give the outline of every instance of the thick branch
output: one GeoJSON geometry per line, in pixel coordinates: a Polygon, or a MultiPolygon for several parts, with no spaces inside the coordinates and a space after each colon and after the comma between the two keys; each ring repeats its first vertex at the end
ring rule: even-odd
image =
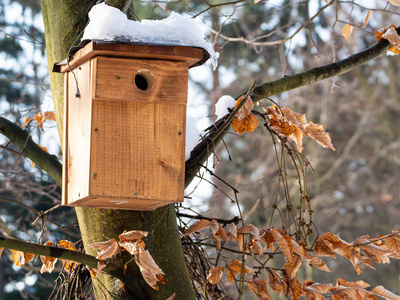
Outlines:
{"type": "MultiPolygon", "coordinates": [[[[96,269],[98,265],[99,260],[93,256],[80,252],[63,248],[52,247],[48,246],[25,242],[0,236],[0,247],[6,248],[42,256],[45,256],[62,259],[73,261],[90,267],[96,269]]],[[[120,268],[116,265],[111,262],[109,262],[103,270],[102,268],[102,272],[114,276],[130,286],[136,287],[135,291],[138,292],[137,299],[146,299],[143,290],[138,286],[137,282],[126,276],[120,268]]]]}
{"type": "MultiPolygon", "coordinates": [[[[254,90],[252,98],[255,102],[271,96],[314,83],[348,72],[386,53],[390,46],[389,42],[385,40],[381,41],[366,49],[343,60],[323,66],[319,67],[300,73],[289,76],[285,76],[280,79],[258,85],[254,90]]],[[[185,185],[188,186],[198,172],[200,168],[205,162],[228,131],[229,127],[224,120],[229,119],[230,124],[233,118],[226,117],[217,122],[200,144],[193,150],[191,157],[186,163],[185,185]]],[[[400,33],[400,26],[396,29],[400,33]]],[[[236,99],[241,96],[240,94],[236,99]]]]}
{"type": "Polygon", "coordinates": [[[98,261],[95,257],[79,252],[62,248],[52,247],[31,243],[21,241],[0,236],[0,247],[6,248],[33,254],[69,260],[77,262],[82,264],[87,265],[93,268],[97,268],[98,261]]]}
{"type": "Polygon", "coordinates": [[[61,188],[62,182],[62,164],[58,160],[56,156],[50,154],[45,151],[34,142],[28,132],[12,122],[0,116],[0,133],[4,135],[21,150],[24,155],[30,159],[41,168],[47,172],[55,181],[61,188]]]}
{"type": "MultiPolygon", "coordinates": [[[[289,76],[285,76],[277,80],[261,84],[255,88],[254,93],[257,97],[253,100],[258,100],[267,97],[312,84],[323,80],[329,78],[346,73],[380,56],[386,53],[391,45],[387,40],[382,39],[381,41],[363,51],[353,55],[343,60],[296,74],[289,76]]],[[[400,31],[400,27],[396,30],[400,31]]]]}

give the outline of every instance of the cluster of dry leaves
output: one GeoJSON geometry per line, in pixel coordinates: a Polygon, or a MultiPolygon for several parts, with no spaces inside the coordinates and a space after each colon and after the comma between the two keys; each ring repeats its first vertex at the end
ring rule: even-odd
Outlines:
{"type": "MultiPolygon", "coordinates": [[[[148,232],[134,230],[132,231],[122,233],[119,237],[119,243],[114,238],[107,241],[88,245],[91,248],[100,250],[100,251],[96,258],[99,259],[97,271],[89,267],[88,268],[94,278],[96,276],[96,272],[100,272],[115,255],[123,251],[127,251],[132,255],[146,282],[153,288],[158,290],[158,282],[164,284],[167,282],[163,275],[163,272],[154,261],[148,250],[144,250],[145,244],[142,240],[142,238],[147,236],[148,232]]],[[[13,254],[13,258],[16,266],[22,266],[31,260],[36,256],[35,254],[27,253],[10,249],[13,254]]],[[[41,273],[47,272],[51,273],[58,259],[56,258],[44,256],[39,256],[42,262],[41,273]]],[[[72,242],[66,240],[62,240],[57,244],[53,246],[76,251],[78,251],[72,242]]],[[[71,261],[62,259],[63,269],[70,273],[76,264],[71,261]]],[[[44,244],[52,248],[53,244],[49,241],[44,244]]],[[[0,259],[4,249],[0,246],[0,259]]]]}
{"type": "MultiPolygon", "coordinates": [[[[259,114],[264,118],[267,123],[269,128],[277,134],[283,136],[291,138],[295,143],[300,153],[303,149],[302,142],[304,136],[312,138],[325,148],[335,150],[331,142],[329,133],[325,132],[323,126],[306,120],[305,114],[299,114],[286,107],[274,105],[268,107],[260,105],[264,111],[264,114],[259,114]]],[[[245,103],[233,120],[232,125],[233,130],[241,135],[244,131],[253,132],[256,128],[258,124],[258,120],[255,114],[252,112],[253,108],[253,102],[250,96],[248,97],[245,103]]],[[[236,101],[235,109],[240,104],[243,96],[236,101]]]]}
{"type": "MultiPolygon", "coordinates": [[[[396,26],[391,25],[384,28],[375,31],[376,38],[378,42],[382,39],[388,40],[391,45],[388,51],[396,55],[400,54],[400,37],[396,30],[396,26]]],[[[354,28],[352,24],[346,24],[342,30],[342,34],[348,43],[350,42],[352,33],[354,28]]],[[[363,22],[363,27],[365,28],[369,21],[372,11],[370,8],[367,12],[363,22]]],[[[400,1],[396,0],[387,0],[392,4],[396,6],[400,6],[400,1]]]]}
{"type": "MultiPolygon", "coordinates": [[[[400,299],[400,297],[388,291],[381,286],[371,289],[369,285],[362,281],[348,282],[340,278],[335,285],[315,283],[311,281],[305,281],[302,285],[296,278],[297,273],[303,261],[318,269],[329,272],[328,266],[321,260],[320,256],[329,256],[335,258],[337,254],[349,260],[359,275],[362,272],[358,264],[364,264],[374,269],[373,261],[377,263],[390,263],[390,258],[400,259],[400,232],[394,232],[388,235],[375,238],[364,236],[357,239],[351,243],[342,240],[331,232],[325,233],[316,239],[313,249],[309,249],[308,245],[303,242],[295,240],[281,230],[275,228],[259,229],[252,225],[238,227],[232,222],[228,232],[215,220],[202,219],[193,224],[184,232],[184,236],[209,228],[217,249],[222,250],[221,243],[231,241],[236,242],[240,252],[252,255],[270,255],[283,254],[286,259],[282,269],[278,271],[265,267],[269,277],[269,285],[265,279],[258,279],[259,273],[251,278],[247,277],[243,278],[250,291],[257,295],[259,299],[273,299],[269,293],[268,286],[279,296],[282,292],[291,299],[299,299],[300,296],[304,296],[308,299],[325,299],[324,294],[336,300],[343,299],[376,299],[374,294],[390,300],[400,299]]],[[[234,259],[223,266],[217,266],[209,269],[208,279],[210,283],[215,284],[220,281],[225,271],[228,283],[234,280],[237,274],[243,275],[254,272],[242,262],[234,259]]]]}
{"type": "MultiPolygon", "coordinates": [[[[10,249],[13,255],[13,259],[17,267],[18,266],[23,266],[31,260],[37,256],[31,253],[28,253],[21,251],[10,249]]],[[[41,273],[47,272],[51,273],[53,270],[55,265],[58,260],[58,258],[49,257],[45,256],[39,256],[42,262],[41,273]]],[[[76,247],[74,245],[71,241],[61,240],[58,244],[54,245],[51,241],[47,241],[44,245],[51,247],[55,247],[62,248],[70,250],[77,251],[76,247]]],[[[73,268],[74,262],[68,260],[62,259],[62,263],[64,270],[69,271],[73,268]]],[[[0,259],[4,248],[0,247],[0,259]]]]}
{"type": "Polygon", "coordinates": [[[54,112],[47,111],[45,112],[40,112],[33,117],[33,119],[32,119],[28,117],[25,120],[22,126],[23,130],[24,129],[33,121],[37,121],[36,122],[39,128],[41,128],[43,131],[43,123],[46,121],[56,121],[56,117],[54,112]]]}
{"type": "Polygon", "coordinates": [[[133,255],[135,261],[141,272],[146,282],[154,289],[158,290],[158,282],[164,284],[167,282],[163,275],[165,275],[155,262],[149,252],[150,251],[144,249],[145,244],[142,240],[142,238],[147,236],[148,232],[144,231],[133,230],[131,231],[122,233],[119,237],[120,241],[118,242],[113,238],[107,241],[88,245],[90,248],[101,250],[96,257],[100,262],[97,270],[99,271],[106,266],[105,260],[112,258],[122,251],[126,251],[133,255]]]}

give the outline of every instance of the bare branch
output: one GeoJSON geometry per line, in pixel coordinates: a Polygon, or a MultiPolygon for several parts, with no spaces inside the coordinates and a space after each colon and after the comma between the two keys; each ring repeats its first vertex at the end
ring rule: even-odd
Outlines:
{"type": "Polygon", "coordinates": [[[62,164],[58,161],[57,157],[48,153],[42,149],[39,145],[34,142],[28,132],[24,130],[19,126],[12,122],[0,116],[0,133],[4,135],[22,151],[22,154],[30,159],[36,164],[50,175],[56,182],[62,188],[62,164]]]}

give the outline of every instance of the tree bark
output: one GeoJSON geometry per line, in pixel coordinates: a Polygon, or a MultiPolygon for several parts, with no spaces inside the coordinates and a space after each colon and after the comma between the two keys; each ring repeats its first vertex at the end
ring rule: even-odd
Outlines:
{"type": "MultiPolygon", "coordinates": [[[[176,220],[175,210],[173,204],[151,212],[147,212],[90,208],[76,208],[77,215],[85,249],[88,254],[95,255],[95,251],[86,246],[91,243],[105,241],[111,238],[117,238],[125,230],[144,230],[149,231],[149,236],[144,239],[146,246],[155,261],[166,274],[167,283],[159,286],[159,291],[153,290],[143,279],[137,267],[134,262],[129,262],[125,270],[124,265],[131,258],[127,254],[117,255],[115,264],[119,267],[117,271],[125,286],[123,290],[121,281],[110,275],[101,275],[93,280],[94,291],[97,299],[166,299],[176,292],[177,299],[195,299],[194,292],[186,266],[176,220]]],[[[63,125],[63,95],[64,85],[63,74],[56,74],[51,72],[53,64],[66,58],[69,50],[75,40],[84,29],[87,22],[87,13],[96,1],[58,0],[41,0],[42,9],[45,27],[47,52],[53,98],[56,112],[59,133],[62,137],[63,125]]]]}

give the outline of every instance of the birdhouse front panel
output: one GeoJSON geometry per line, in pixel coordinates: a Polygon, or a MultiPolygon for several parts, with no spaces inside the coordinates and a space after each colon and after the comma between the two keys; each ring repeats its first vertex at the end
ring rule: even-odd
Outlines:
{"type": "Polygon", "coordinates": [[[77,86],[72,72],[66,72],[64,143],[64,179],[63,202],[67,205],[144,210],[153,210],[158,207],[177,202],[182,202],[184,197],[186,109],[189,63],[184,61],[132,58],[123,58],[96,56],[73,69],[81,96],[76,96],[77,86]]]}

